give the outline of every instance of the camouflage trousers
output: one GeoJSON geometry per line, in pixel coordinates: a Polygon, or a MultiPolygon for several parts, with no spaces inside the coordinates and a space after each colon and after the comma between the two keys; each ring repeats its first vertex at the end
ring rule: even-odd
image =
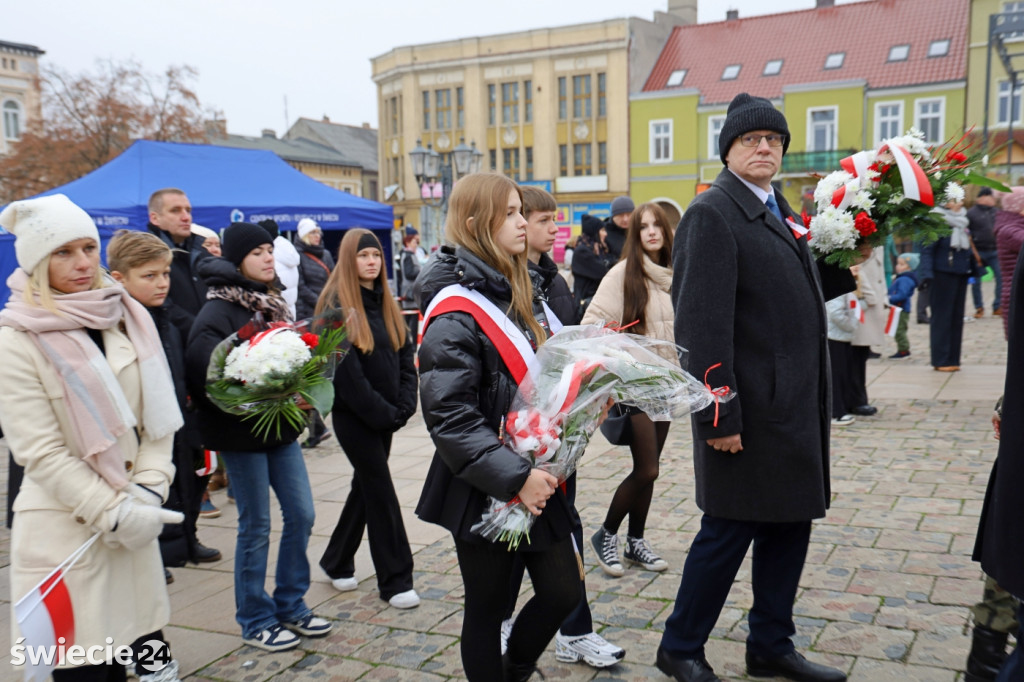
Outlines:
{"type": "Polygon", "coordinates": [[[1008,592],[1000,587],[995,580],[986,574],[982,600],[971,607],[974,623],[981,626],[1000,632],[1016,635],[1018,628],[1016,614],[1016,599],[1008,592]]]}

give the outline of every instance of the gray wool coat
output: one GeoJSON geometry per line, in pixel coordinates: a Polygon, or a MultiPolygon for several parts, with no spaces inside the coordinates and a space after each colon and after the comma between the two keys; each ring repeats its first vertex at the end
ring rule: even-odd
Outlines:
{"type": "MultiPolygon", "coordinates": [[[[710,188],[691,203],[677,227],[673,256],[673,293],[676,343],[689,350],[688,371],[700,379],[711,365],[722,364],[707,377],[711,387],[727,385],[738,393],[734,399],[718,406],[718,426],[714,426],[715,405],[692,415],[697,506],[711,516],[743,521],[792,522],[824,517],[830,502],[829,463],[830,387],[825,301],[854,289],[854,280],[847,270],[816,264],[805,239],[797,241],[789,227],[781,223],[739,179],[725,168],[710,188]],[[743,450],[734,454],[712,450],[706,439],[741,434],[743,450]]],[[[784,197],[774,194],[784,216],[794,216],[784,197]]]]}

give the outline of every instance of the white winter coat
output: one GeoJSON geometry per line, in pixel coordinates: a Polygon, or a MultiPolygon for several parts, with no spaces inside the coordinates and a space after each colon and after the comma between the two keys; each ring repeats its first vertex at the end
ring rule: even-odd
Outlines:
{"type": "Polygon", "coordinates": [[[300,255],[294,245],[284,236],[279,235],[273,242],[274,250],[275,270],[283,288],[282,295],[289,307],[293,321],[296,316],[296,305],[298,294],[300,255]]]}
{"type": "MultiPolygon", "coordinates": [[[[127,495],[114,489],[77,455],[78,446],[72,441],[70,419],[64,404],[62,383],[55,368],[26,333],[2,326],[0,336],[0,421],[16,461],[25,467],[25,477],[14,504],[15,515],[11,538],[11,629],[12,643],[21,635],[13,614],[15,604],[71,553],[97,531],[109,531],[116,521],[113,511],[127,495]]],[[[74,611],[76,644],[106,646],[105,637],[113,637],[113,647],[129,644],[140,636],[159,630],[169,622],[170,607],[157,540],[139,551],[108,547],[100,537],[64,577],[74,611]]],[[[131,480],[166,496],[173,476],[172,452],[173,434],[154,441],[142,427],[142,389],[136,353],[127,336],[116,327],[102,332],[106,357],[140,426],[118,439],[131,480]]]]}
{"type": "Polygon", "coordinates": [[[882,346],[885,340],[885,326],[888,316],[888,290],[885,280],[883,256],[885,247],[877,247],[872,252],[871,256],[861,265],[858,280],[861,302],[864,313],[864,322],[858,326],[851,341],[853,346],[882,346]]]}

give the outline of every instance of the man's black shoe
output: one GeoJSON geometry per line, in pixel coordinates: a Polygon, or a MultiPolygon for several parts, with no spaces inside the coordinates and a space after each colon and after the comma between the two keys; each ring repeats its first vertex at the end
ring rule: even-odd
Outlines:
{"type": "Polygon", "coordinates": [[[872,416],[877,414],[878,410],[876,407],[869,405],[862,405],[851,409],[850,412],[856,415],[863,416],[872,416]]]}
{"type": "Polygon", "coordinates": [[[869,359],[876,359],[881,358],[881,354],[873,351],[869,351],[868,356],[869,359]]]}
{"type": "Polygon", "coordinates": [[[794,651],[787,655],[776,659],[765,659],[748,652],[746,654],[746,662],[747,674],[753,677],[781,677],[798,682],[843,682],[847,681],[847,675],[839,670],[809,661],[799,653],[794,651]]]}
{"type": "Polygon", "coordinates": [[[209,563],[219,561],[222,559],[222,555],[220,551],[216,549],[207,547],[202,544],[197,542],[194,551],[196,563],[209,563]]]}
{"type": "Polygon", "coordinates": [[[166,584],[170,584],[174,582],[174,577],[172,573],[166,567],[164,568],[165,582],[166,584]]]}
{"type": "Polygon", "coordinates": [[[675,657],[659,647],[657,651],[656,666],[661,672],[679,682],[722,682],[716,675],[706,659],[684,659],[675,657]]]}

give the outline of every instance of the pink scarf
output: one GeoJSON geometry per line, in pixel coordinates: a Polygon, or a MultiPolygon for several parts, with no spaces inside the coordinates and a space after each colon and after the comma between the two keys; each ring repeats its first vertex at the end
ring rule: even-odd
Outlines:
{"type": "Polygon", "coordinates": [[[143,398],[142,423],[149,439],[158,439],[176,432],[183,424],[168,366],[156,328],[148,311],[113,280],[107,280],[103,288],[69,294],[54,294],[59,314],[25,301],[23,294],[29,278],[23,269],[17,268],[7,281],[11,294],[6,306],[0,313],[0,325],[26,332],[57,370],[63,382],[65,404],[71,421],[72,435],[83,459],[114,488],[120,490],[130,482],[125,471],[125,459],[116,439],[135,427],[137,422],[120,385],[101,351],[85,330],[111,329],[124,319],[126,332],[138,357],[143,398]]]}

